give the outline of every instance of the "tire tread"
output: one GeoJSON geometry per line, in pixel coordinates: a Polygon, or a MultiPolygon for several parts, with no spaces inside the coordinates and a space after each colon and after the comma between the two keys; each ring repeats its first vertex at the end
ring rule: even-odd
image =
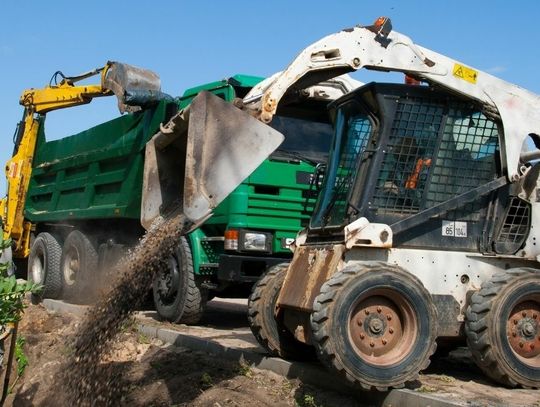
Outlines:
{"type": "Polygon", "coordinates": [[[288,265],[288,263],[281,263],[270,268],[261,277],[254,287],[248,301],[248,320],[251,331],[261,346],[268,351],[271,355],[287,359],[306,360],[313,359],[314,354],[313,348],[296,340],[293,335],[275,319],[268,321],[268,301],[277,296],[283,283],[288,265]],[[281,331],[281,335],[273,332],[268,326],[270,324],[276,324],[275,328],[278,332],[281,331]]]}
{"type": "Polygon", "coordinates": [[[185,299],[180,309],[175,309],[172,315],[164,315],[160,312],[156,297],[154,292],[154,302],[159,315],[163,318],[173,323],[180,324],[178,323],[193,325],[200,322],[206,309],[207,297],[207,290],[203,288],[197,283],[194,272],[193,260],[191,250],[187,239],[181,238],[178,244],[178,256],[181,256],[181,259],[177,259],[182,272],[187,274],[185,289],[185,299]]]}
{"type": "MultiPolygon", "coordinates": [[[[41,293],[36,295],[32,295],[33,302],[37,302],[43,298],[58,299],[62,293],[62,279],[60,273],[60,264],[62,253],[62,247],[56,237],[50,233],[46,232],[40,232],[32,244],[31,253],[29,257],[29,262],[32,261],[34,246],[42,241],[46,252],[45,257],[46,264],[43,265],[44,269],[44,274],[43,289],[41,293]]],[[[31,266],[29,263],[28,277],[31,281],[31,266]]]]}
{"type": "MultiPolygon", "coordinates": [[[[498,272],[482,285],[480,290],[471,296],[471,300],[466,312],[465,330],[468,346],[472,354],[473,359],[480,369],[490,378],[508,387],[515,387],[518,385],[517,381],[510,376],[502,364],[494,351],[488,325],[491,315],[491,311],[498,297],[497,295],[508,283],[517,278],[534,274],[538,274],[538,270],[530,268],[518,268],[498,272]]],[[[531,386],[522,386],[527,388],[531,386]]]]}
{"type": "MultiPolygon", "coordinates": [[[[336,351],[334,342],[332,339],[331,324],[327,323],[329,319],[328,315],[330,311],[330,307],[335,303],[342,289],[360,273],[379,273],[382,271],[387,271],[396,272],[396,267],[384,262],[373,261],[363,263],[361,268],[355,265],[346,267],[335,274],[328,281],[324,283],[314,303],[314,311],[311,316],[311,326],[315,345],[319,359],[322,363],[346,379],[346,381],[365,390],[371,390],[386,391],[390,388],[402,388],[408,382],[417,380],[420,371],[428,367],[431,355],[436,351],[436,343],[434,339],[423,360],[419,362],[420,368],[415,371],[409,372],[406,380],[385,385],[365,382],[349,373],[341,360],[340,360],[336,351]]],[[[421,283],[414,275],[408,274],[414,280],[421,285],[421,283]]]]}

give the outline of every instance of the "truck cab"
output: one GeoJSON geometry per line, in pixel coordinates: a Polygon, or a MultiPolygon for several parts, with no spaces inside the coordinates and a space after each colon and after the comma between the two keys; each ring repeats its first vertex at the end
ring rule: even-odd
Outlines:
{"type": "MultiPolygon", "coordinates": [[[[325,166],[332,137],[332,129],[326,110],[327,101],[300,97],[288,103],[284,103],[270,125],[286,136],[283,144],[216,208],[213,216],[199,228],[187,235],[187,246],[176,255],[171,267],[158,274],[154,287],[154,301],[159,314],[168,320],[190,322],[199,318],[205,301],[212,296],[233,297],[247,297],[253,285],[268,267],[290,260],[293,256],[289,246],[299,230],[306,226],[312,210],[316,194],[315,172],[325,166]],[[189,306],[181,308],[183,287],[172,282],[183,280],[179,275],[187,257],[191,257],[191,263],[186,266],[193,269],[194,281],[186,283],[193,289],[184,295],[193,300],[195,310],[191,310],[197,317],[191,319],[189,306]]],[[[228,79],[186,90],[180,101],[180,108],[186,107],[199,92],[206,90],[232,103],[235,98],[243,98],[262,78],[243,75],[237,75],[228,79]]]]}

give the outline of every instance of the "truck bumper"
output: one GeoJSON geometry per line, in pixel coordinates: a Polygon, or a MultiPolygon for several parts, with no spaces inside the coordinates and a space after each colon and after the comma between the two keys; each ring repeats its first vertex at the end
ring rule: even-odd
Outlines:
{"type": "Polygon", "coordinates": [[[260,257],[241,255],[232,255],[222,254],[220,257],[218,272],[218,281],[239,282],[256,282],[263,273],[265,272],[267,268],[277,264],[290,261],[291,260],[286,258],[266,257],[260,257]]]}

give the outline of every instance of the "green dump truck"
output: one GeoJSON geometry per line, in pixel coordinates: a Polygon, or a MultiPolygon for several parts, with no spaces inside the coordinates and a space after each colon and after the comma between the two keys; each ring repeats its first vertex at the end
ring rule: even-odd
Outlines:
{"type": "MultiPolygon", "coordinates": [[[[144,234],[141,219],[142,180],[146,144],[174,114],[187,107],[198,93],[205,90],[227,101],[242,98],[264,78],[237,75],[228,79],[189,89],[179,99],[165,98],[153,105],[104,123],[77,134],[59,140],[47,141],[41,125],[23,216],[32,224],[32,241],[29,259],[29,278],[45,282],[44,296],[79,301],[97,289],[106,289],[114,265],[118,258],[144,234]],[[48,268],[47,278],[43,280],[43,268],[48,268]]],[[[153,285],[154,302],[160,316],[173,322],[196,323],[200,318],[208,299],[216,295],[227,297],[247,296],[252,285],[268,267],[292,257],[288,247],[297,233],[306,223],[312,210],[316,186],[313,175],[326,160],[332,133],[326,111],[327,99],[310,97],[304,92],[303,97],[294,97],[282,104],[271,125],[285,135],[284,143],[234,191],[202,226],[180,240],[174,256],[163,260],[164,265],[153,285]]],[[[167,174],[165,178],[183,177],[183,174],[167,174]]]]}

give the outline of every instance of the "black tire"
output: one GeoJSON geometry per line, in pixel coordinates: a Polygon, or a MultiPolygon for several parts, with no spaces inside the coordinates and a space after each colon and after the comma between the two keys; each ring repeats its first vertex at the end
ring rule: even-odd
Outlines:
{"type": "Polygon", "coordinates": [[[195,278],[191,251],[188,243],[185,237],[181,237],[179,243],[175,249],[174,254],[167,259],[166,266],[159,271],[153,281],[153,297],[156,310],[161,318],[174,323],[197,324],[201,319],[204,313],[207,301],[207,290],[200,287],[197,283],[195,278]]]}
{"type": "Polygon", "coordinates": [[[283,263],[271,267],[258,281],[254,286],[248,301],[248,319],[251,330],[259,343],[272,355],[286,359],[305,360],[313,359],[315,355],[313,347],[298,341],[294,336],[284,325],[280,318],[276,319],[275,312],[277,299],[285,278],[286,273],[289,263],[283,263]]]}
{"type": "Polygon", "coordinates": [[[497,273],[482,285],[480,290],[472,295],[466,314],[465,330],[468,344],[475,362],[488,377],[506,386],[513,387],[520,385],[527,388],[540,388],[540,270],[528,268],[516,268],[497,273]]]}
{"type": "Polygon", "coordinates": [[[56,237],[46,232],[41,232],[33,241],[28,259],[28,280],[32,282],[43,286],[42,291],[37,294],[32,294],[32,302],[38,302],[42,299],[47,298],[56,299],[60,297],[62,292],[62,281],[60,273],[60,263],[62,251],[61,245],[56,237]]]}
{"type": "Polygon", "coordinates": [[[88,236],[79,230],[75,230],[69,233],[69,234],[64,242],[60,267],[63,289],[63,297],[69,300],[83,303],[91,300],[97,285],[99,279],[98,270],[98,254],[95,246],[88,236]]]}
{"type": "Polygon", "coordinates": [[[352,384],[360,385],[363,389],[385,391],[392,387],[398,388],[418,378],[418,373],[429,365],[431,356],[436,348],[436,309],[429,293],[417,278],[399,267],[381,262],[367,262],[360,265],[349,266],[338,272],[325,282],[314,302],[314,311],[311,316],[311,327],[313,332],[314,342],[320,361],[329,368],[336,371],[352,384]]]}

